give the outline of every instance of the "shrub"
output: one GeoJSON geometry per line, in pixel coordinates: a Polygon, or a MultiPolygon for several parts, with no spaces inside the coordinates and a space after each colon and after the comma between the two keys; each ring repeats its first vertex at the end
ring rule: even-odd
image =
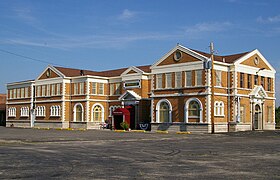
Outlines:
{"type": "Polygon", "coordinates": [[[120,125],[124,130],[128,130],[129,128],[129,124],[127,122],[124,122],[120,123],[120,125]]]}

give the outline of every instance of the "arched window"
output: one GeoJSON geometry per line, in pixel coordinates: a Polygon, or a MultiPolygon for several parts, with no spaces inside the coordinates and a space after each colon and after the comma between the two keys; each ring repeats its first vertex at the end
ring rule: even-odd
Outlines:
{"type": "Polygon", "coordinates": [[[109,110],[110,114],[109,118],[110,117],[114,116],[113,115],[113,113],[117,108],[121,108],[121,106],[117,106],[119,105],[115,106],[110,106],[109,110]]]}
{"type": "Polygon", "coordinates": [[[172,109],[170,102],[167,100],[162,100],[160,101],[159,101],[156,108],[157,112],[157,122],[163,123],[172,122],[171,116],[172,114],[171,115],[172,110],[171,107],[172,109]]]}
{"type": "Polygon", "coordinates": [[[215,101],[214,106],[214,115],[217,116],[224,116],[224,103],[221,101],[215,101]]]}
{"type": "Polygon", "coordinates": [[[16,117],[16,108],[14,107],[10,107],[8,110],[8,116],[11,117],[16,117]]]}
{"type": "Polygon", "coordinates": [[[51,111],[50,115],[51,113],[51,116],[60,116],[60,106],[56,105],[57,106],[51,106],[50,111],[51,111]]]}
{"type": "Polygon", "coordinates": [[[38,106],[36,109],[36,116],[41,116],[41,117],[45,116],[45,106],[38,106]]]}
{"type": "Polygon", "coordinates": [[[189,122],[189,118],[193,119],[197,119],[199,121],[195,121],[198,122],[202,123],[203,122],[202,117],[202,107],[203,107],[199,99],[195,98],[192,98],[188,100],[185,105],[185,122],[187,123],[189,122]]]}
{"type": "Polygon", "coordinates": [[[188,114],[189,112],[189,117],[195,118],[199,118],[200,114],[200,110],[199,105],[197,101],[192,101],[189,103],[188,114]]]}
{"type": "Polygon", "coordinates": [[[102,108],[100,105],[95,105],[93,108],[93,121],[98,122],[102,122],[103,115],[102,108]]]}
{"type": "Polygon", "coordinates": [[[83,121],[83,108],[82,104],[78,103],[80,104],[76,104],[74,107],[74,121],[83,121]]]}
{"type": "Polygon", "coordinates": [[[28,117],[29,115],[29,108],[27,107],[22,107],[21,110],[21,117],[28,117]]]}

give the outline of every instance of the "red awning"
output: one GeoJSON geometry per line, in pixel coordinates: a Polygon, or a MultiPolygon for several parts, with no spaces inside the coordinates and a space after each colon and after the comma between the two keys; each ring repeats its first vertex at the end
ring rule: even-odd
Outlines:
{"type": "Polygon", "coordinates": [[[113,110],[113,115],[130,115],[130,112],[125,108],[117,108],[114,112],[113,110]]]}

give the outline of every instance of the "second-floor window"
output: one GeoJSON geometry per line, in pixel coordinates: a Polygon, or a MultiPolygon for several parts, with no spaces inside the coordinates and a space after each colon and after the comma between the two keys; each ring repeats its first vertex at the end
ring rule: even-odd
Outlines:
{"type": "Polygon", "coordinates": [[[104,84],[103,83],[99,83],[98,86],[98,93],[99,95],[103,95],[104,93],[104,84]]]}
{"type": "Polygon", "coordinates": [[[192,71],[186,71],[186,86],[192,86],[192,71]]]}
{"type": "Polygon", "coordinates": [[[162,87],[162,74],[157,74],[156,77],[156,87],[157,89],[161,89],[162,87]]]}
{"type": "Polygon", "coordinates": [[[254,78],[254,85],[258,85],[258,75],[255,75],[254,78]]]}
{"type": "Polygon", "coordinates": [[[177,88],[181,88],[182,86],[182,72],[176,72],[175,75],[175,87],[177,88]]]}
{"type": "Polygon", "coordinates": [[[270,91],[273,89],[271,88],[272,86],[272,80],[273,79],[269,78],[267,80],[267,90],[270,91]]]}
{"type": "Polygon", "coordinates": [[[261,79],[261,84],[265,89],[265,77],[262,76],[261,79]]]}
{"type": "Polygon", "coordinates": [[[79,94],[84,94],[84,83],[83,82],[79,84],[80,86],[79,90],[79,94]]]}
{"type": "Polygon", "coordinates": [[[55,84],[52,84],[51,87],[51,95],[54,96],[56,91],[55,90],[55,84]]]}
{"type": "Polygon", "coordinates": [[[216,71],[216,86],[222,86],[221,79],[221,74],[222,74],[220,70],[216,70],[215,73],[216,71]]]}
{"type": "Polygon", "coordinates": [[[74,93],[75,95],[78,94],[78,83],[74,83],[74,93]]]}
{"type": "Polygon", "coordinates": [[[165,80],[166,78],[165,83],[166,83],[165,86],[167,88],[172,88],[172,73],[166,73],[165,76],[165,80]]]}
{"type": "Polygon", "coordinates": [[[202,84],[202,70],[196,70],[195,73],[195,85],[197,86],[201,86],[202,84]]]}
{"type": "Polygon", "coordinates": [[[252,87],[252,81],[251,83],[252,79],[252,78],[250,74],[248,74],[247,77],[247,88],[251,89],[252,87]]]}
{"type": "Polygon", "coordinates": [[[92,94],[97,94],[97,84],[98,83],[94,82],[92,84],[92,94]]]}
{"type": "Polygon", "coordinates": [[[240,88],[244,88],[244,73],[240,73],[240,88]]]}

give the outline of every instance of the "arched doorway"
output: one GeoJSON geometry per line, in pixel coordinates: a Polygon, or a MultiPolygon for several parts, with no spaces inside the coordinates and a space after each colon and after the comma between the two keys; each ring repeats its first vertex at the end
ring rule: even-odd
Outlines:
{"type": "Polygon", "coordinates": [[[262,113],[260,105],[256,104],[255,106],[254,119],[254,129],[256,130],[261,129],[262,117],[262,113]]]}

